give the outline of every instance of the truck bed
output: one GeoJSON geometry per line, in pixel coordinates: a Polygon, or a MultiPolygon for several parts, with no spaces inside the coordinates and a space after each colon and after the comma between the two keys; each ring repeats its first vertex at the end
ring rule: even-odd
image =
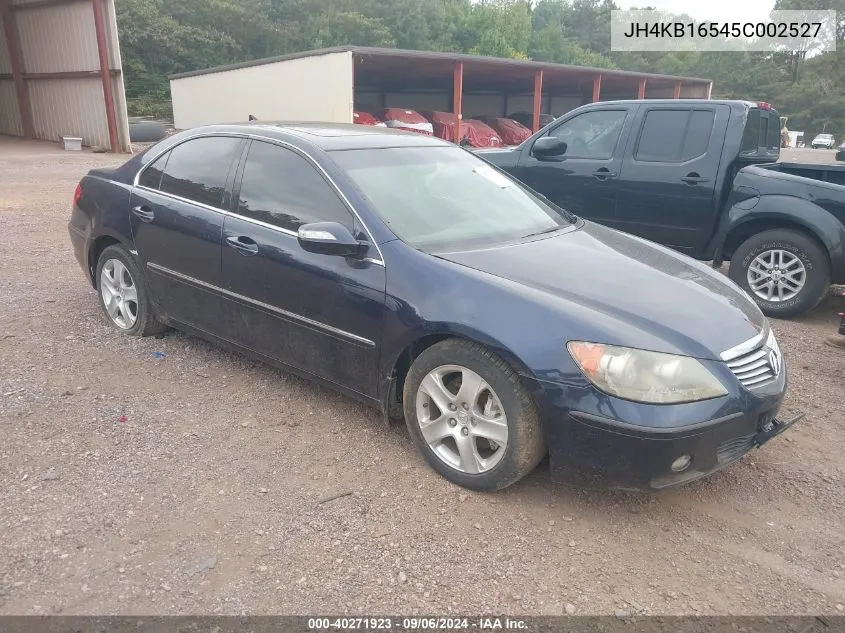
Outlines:
{"type": "Polygon", "coordinates": [[[812,179],[837,185],[845,185],[845,165],[819,164],[782,162],[772,164],[762,165],[758,166],[766,169],[796,176],[812,179]]]}

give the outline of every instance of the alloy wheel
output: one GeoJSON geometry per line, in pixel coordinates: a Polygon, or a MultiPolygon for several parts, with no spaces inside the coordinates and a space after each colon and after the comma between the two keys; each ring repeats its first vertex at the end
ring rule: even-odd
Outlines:
{"type": "Polygon", "coordinates": [[[137,288],[127,267],[119,259],[113,258],[106,261],[102,268],[100,279],[100,289],[101,297],[107,313],[115,325],[124,330],[131,329],[136,323],[138,316],[138,299],[137,288]]]}
{"type": "Polygon", "coordinates": [[[508,423],[501,401],[490,385],[474,371],[458,365],[445,365],[436,368],[427,374],[421,383],[416,396],[416,415],[422,437],[437,457],[450,467],[464,473],[473,474],[484,473],[494,468],[503,458],[508,443],[508,423]]]}
{"type": "Polygon", "coordinates": [[[795,297],[803,289],[807,279],[807,271],[801,259],[792,253],[782,249],[773,249],[764,251],[757,255],[748,267],[747,274],[747,280],[750,288],[756,296],[766,301],[777,303],[787,301],[795,297]]]}

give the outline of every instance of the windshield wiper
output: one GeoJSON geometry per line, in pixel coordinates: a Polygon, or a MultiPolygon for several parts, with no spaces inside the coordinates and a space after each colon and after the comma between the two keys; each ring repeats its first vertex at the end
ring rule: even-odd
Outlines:
{"type": "Polygon", "coordinates": [[[519,239],[524,239],[554,232],[565,227],[559,225],[557,226],[551,227],[543,230],[525,235],[519,239]]]}

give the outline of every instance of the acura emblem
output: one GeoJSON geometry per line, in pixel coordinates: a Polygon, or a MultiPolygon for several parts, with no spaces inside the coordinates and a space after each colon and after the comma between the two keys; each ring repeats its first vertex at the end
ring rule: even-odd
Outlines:
{"type": "Polygon", "coordinates": [[[779,351],[776,349],[771,349],[768,356],[768,360],[773,372],[775,376],[779,375],[781,368],[781,359],[779,351]]]}

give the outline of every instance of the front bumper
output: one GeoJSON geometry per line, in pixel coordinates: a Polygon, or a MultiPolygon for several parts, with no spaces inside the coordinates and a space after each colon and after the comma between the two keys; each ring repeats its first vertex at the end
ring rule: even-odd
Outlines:
{"type": "Polygon", "coordinates": [[[704,402],[678,405],[647,405],[623,401],[601,393],[591,387],[576,389],[558,384],[548,390],[541,409],[549,447],[552,475],[556,479],[587,487],[645,490],[657,490],[680,485],[721,470],[784,431],[801,417],[781,421],[777,417],[786,387],[785,369],[778,378],[762,389],[753,391],[740,389],[726,397],[704,402]],[[690,457],[689,466],[678,472],[672,470],[673,463],[685,454],[690,457]],[[565,402],[576,403],[576,408],[566,406],[565,402]]]}

